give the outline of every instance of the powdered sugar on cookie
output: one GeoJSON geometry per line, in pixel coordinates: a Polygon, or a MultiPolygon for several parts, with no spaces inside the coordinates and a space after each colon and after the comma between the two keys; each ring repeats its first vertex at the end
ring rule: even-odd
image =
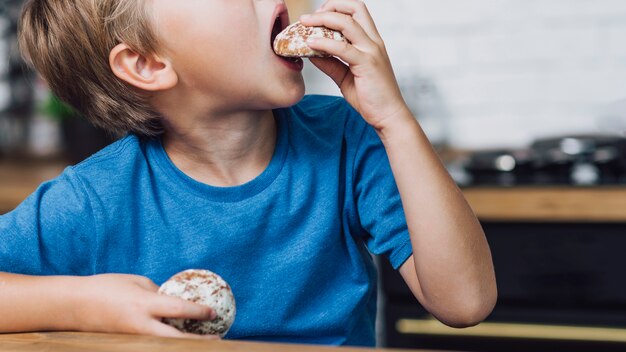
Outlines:
{"type": "Polygon", "coordinates": [[[205,335],[217,335],[224,337],[234,321],[236,312],[235,300],[230,286],[218,275],[210,271],[206,270],[191,269],[178,273],[164,283],[160,288],[158,292],[167,295],[180,297],[186,300],[211,307],[217,314],[217,318],[213,321],[205,321],[178,319],[163,319],[164,322],[175,327],[181,331],[205,335]]]}
{"type": "Polygon", "coordinates": [[[329,57],[330,55],[324,52],[313,50],[307,44],[308,38],[326,38],[346,42],[346,38],[339,32],[325,27],[307,27],[297,22],[285,28],[282,32],[278,34],[273,43],[273,48],[277,55],[288,57],[329,57]]]}

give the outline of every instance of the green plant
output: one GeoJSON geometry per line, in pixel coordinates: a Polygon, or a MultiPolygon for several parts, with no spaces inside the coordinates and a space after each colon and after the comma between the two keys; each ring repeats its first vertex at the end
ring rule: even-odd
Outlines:
{"type": "Polygon", "coordinates": [[[61,121],[77,117],[78,113],[70,106],[61,100],[54,94],[50,93],[48,97],[39,108],[42,113],[56,120],[61,121]]]}

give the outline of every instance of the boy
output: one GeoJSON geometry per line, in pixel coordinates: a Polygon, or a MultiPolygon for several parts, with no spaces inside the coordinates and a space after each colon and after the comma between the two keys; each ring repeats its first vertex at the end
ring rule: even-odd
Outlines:
{"type": "Polygon", "coordinates": [[[287,9],[281,0],[208,1],[204,0],[38,0],[26,2],[21,25],[20,46],[57,95],[78,109],[95,123],[116,132],[129,132],[127,136],[42,186],[16,210],[0,218],[0,280],[0,331],[71,330],[150,334],[175,337],[185,335],[160,321],[164,317],[211,319],[215,313],[194,304],[155,293],[159,284],[176,272],[194,267],[213,270],[229,282],[237,300],[238,316],[227,338],[326,344],[374,345],[376,274],[369,252],[384,254],[399,271],[421,304],[445,324],[458,327],[475,325],[490,313],[496,301],[496,287],[489,249],[478,221],[446,172],[402,98],[381,39],[363,2],[354,0],[329,0],[315,13],[301,19],[306,26],[323,25],[343,32],[350,45],[326,40],[310,41],[310,46],[339,58],[310,60],[338,84],[345,98],[303,97],[302,61],[283,61],[270,50],[274,23],[287,27],[287,9]]]}

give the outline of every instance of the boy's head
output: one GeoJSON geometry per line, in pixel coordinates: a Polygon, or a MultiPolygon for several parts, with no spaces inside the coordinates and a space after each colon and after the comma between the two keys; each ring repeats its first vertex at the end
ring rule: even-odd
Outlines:
{"type": "Polygon", "coordinates": [[[25,3],[21,19],[19,35],[20,47],[25,57],[37,70],[50,86],[54,93],[80,111],[95,124],[110,131],[119,132],[131,131],[144,135],[154,135],[159,133],[160,127],[157,114],[150,105],[146,94],[135,89],[117,78],[112,72],[109,62],[109,51],[120,42],[126,43],[139,53],[147,55],[157,51],[157,41],[143,0],[29,0],[25,3]]]}
{"type": "Polygon", "coordinates": [[[301,72],[274,54],[271,47],[272,33],[288,25],[288,17],[283,0],[247,0],[225,1],[187,0],[183,1],[161,0],[27,0],[21,17],[19,41],[23,54],[48,83],[55,94],[76,108],[95,124],[115,132],[132,132],[145,136],[159,135],[163,128],[162,118],[179,118],[181,105],[194,113],[232,113],[238,110],[260,110],[292,105],[303,96],[304,88],[301,72]]]}

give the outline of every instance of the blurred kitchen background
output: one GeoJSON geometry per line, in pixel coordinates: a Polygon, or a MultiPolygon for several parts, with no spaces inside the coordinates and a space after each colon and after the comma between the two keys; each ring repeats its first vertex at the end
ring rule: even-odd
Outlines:
{"type": "MultiPolygon", "coordinates": [[[[566,134],[615,133],[626,128],[626,1],[618,0],[398,0],[391,2],[365,0],[385,41],[397,75],[408,102],[412,105],[434,142],[462,149],[477,149],[527,146],[536,138],[566,134]]],[[[308,72],[310,92],[338,94],[329,81],[312,72],[308,72]]]]}
{"type": "MultiPolygon", "coordinates": [[[[482,222],[493,252],[500,293],[498,305],[486,322],[473,328],[459,330],[443,327],[418,306],[396,273],[381,260],[381,317],[378,329],[382,346],[480,351],[626,351],[626,344],[626,152],[626,0],[365,0],[384,38],[404,96],[482,222]]],[[[0,214],[11,210],[42,181],[56,176],[66,165],[77,163],[115,138],[90,127],[57,102],[37,76],[22,65],[15,43],[15,23],[22,0],[0,0],[0,214]]],[[[307,63],[305,73],[308,94],[341,94],[332,82],[307,63]]],[[[320,0],[287,0],[293,19],[320,6],[320,0]]]]}

